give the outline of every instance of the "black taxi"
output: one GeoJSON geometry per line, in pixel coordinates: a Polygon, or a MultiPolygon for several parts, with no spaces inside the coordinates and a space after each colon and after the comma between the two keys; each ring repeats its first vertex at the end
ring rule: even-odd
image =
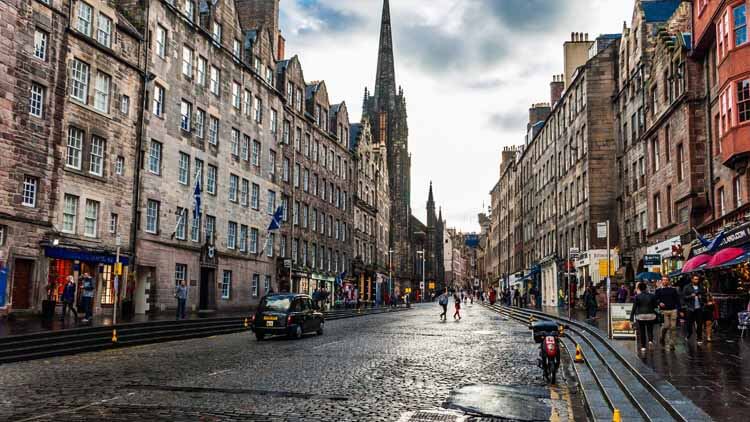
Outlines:
{"type": "Polygon", "coordinates": [[[290,293],[275,293],[263,297],[253,318],[252,328],[258,341],[263,340],[266,335],[285,335],[296,338],[301,338],[305,333],[315,332],[319,335],[323,334],[324,317],[322,313],[314,309],[312,299],[309,295],[290,293]]]}

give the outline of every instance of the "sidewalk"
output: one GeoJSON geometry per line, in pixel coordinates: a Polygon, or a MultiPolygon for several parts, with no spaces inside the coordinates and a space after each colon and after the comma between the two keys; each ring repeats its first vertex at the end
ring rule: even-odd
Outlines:
{"type": "MultiPolygon", "coordinates": [[[[750,335],[740,340],[738,332],[730,327],[726,328],[714,329],[713,342],[697,346],[694,335],[690,342],[686,342],[680,326],[677,330],[676,350],[670,351],[660,346],[660,326],[656,325],[654,330],[655,340],[654,348],[639,356],[635,339],[621,340],[612,340],[616,344],[632,353],[632,359],[637,359],[663,377],[716,420],[729,421],[737,421],[744,420],[750,412],[750,335]]],[[[596,327],[603,333],[607,333],[607,311],[599,310],[597,320],[586,320],[584,310],[576,310],[572,316],[574,320],[583,321],[596,327]]],[[[543,307],[542,312],[568,317],[567,308],[543,307]]]]}

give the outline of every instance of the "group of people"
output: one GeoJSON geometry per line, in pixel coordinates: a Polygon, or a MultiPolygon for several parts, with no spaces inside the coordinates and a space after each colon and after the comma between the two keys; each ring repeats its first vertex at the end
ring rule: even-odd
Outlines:
{"type": "Polygon", "coordinates": [[[74,276],[68,276],[63,290],[62,297],[63,310],[60,319],[63,322],[67,316],[68,312],[72,313],[76,322],[79,318],[79,312],[83,312],[84,316],[81,322],[88,323],[92,317],[92,310],[95,287],[95,280],[86,272],[78,279],[82,287],[82,291],[80,297],[80,303],[76,307],[76,295],[78,288],[74,276]]]}
{"type": "Polygon", "coordinates": [[[661,322],[661,345],[674,351],[677,320],[681,319],[685,321],[685,337],[688,341],[695,331],[698,346],[703,343],[704,333],[706,341],[711,342],[713,322],[717,319],[718,310],[713,297],[701,280],[700,276],[696,274],[691,277],[691,282],[680,289],[673,285],[668,277],[662,277],[654,293],[649,292],[646,283],[642,282],[638,283],[631,313],[631,321],[637,324],[640,349],[642,351],[653,347],[654,336],[653,332],[654,326],[657,322],[661,322]]]}

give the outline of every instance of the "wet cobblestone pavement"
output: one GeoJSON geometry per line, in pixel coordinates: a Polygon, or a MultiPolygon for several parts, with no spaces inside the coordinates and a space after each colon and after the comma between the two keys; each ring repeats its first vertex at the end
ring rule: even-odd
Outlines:
{"type": "MultiPolygon", "coordinates": [[[[463,386],[478,384],[500,385],[549,392],[551,398],[543,401],[551,419],[572,420],[571,390],[564,385],[550,389],[544,383],[536,363],[537,348],[523,324],[507,321],[477,305],[466,307],[463,321],[440,323],[438,305],[426,304],[407,312],[369,316],[328,322],[324,336],[310,335],[299,341],[276,338],[258,343],[250,332],[77,355],[0,366],[0,420],[77,421],[101,420],[122,421],[196,421],[398,421],[407,412],[444,408],[452,392],[463,386]]],[[[561,373],[563,380],[572,381],[569,375],[561,373]]]]}

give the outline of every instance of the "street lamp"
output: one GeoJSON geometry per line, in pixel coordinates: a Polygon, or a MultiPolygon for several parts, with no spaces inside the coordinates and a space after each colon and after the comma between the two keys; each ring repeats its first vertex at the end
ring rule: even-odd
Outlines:
{"type": "Polygon", "coordinates": [[[392,255],[395,251],[391,249],[388,250],[389,262],[389,297],[392,302],[393,291],[392,288],[393,288],[392,281],[392,255]]]}
{"type": "Polygon", "coordinates": [[[422,257],[422,282],[420,287],[422,292],[421,297],[422,295],[422,301],[424,301],[425,279],[425,252],[423,248],[422,250],[415,252],[422,257]]]}

